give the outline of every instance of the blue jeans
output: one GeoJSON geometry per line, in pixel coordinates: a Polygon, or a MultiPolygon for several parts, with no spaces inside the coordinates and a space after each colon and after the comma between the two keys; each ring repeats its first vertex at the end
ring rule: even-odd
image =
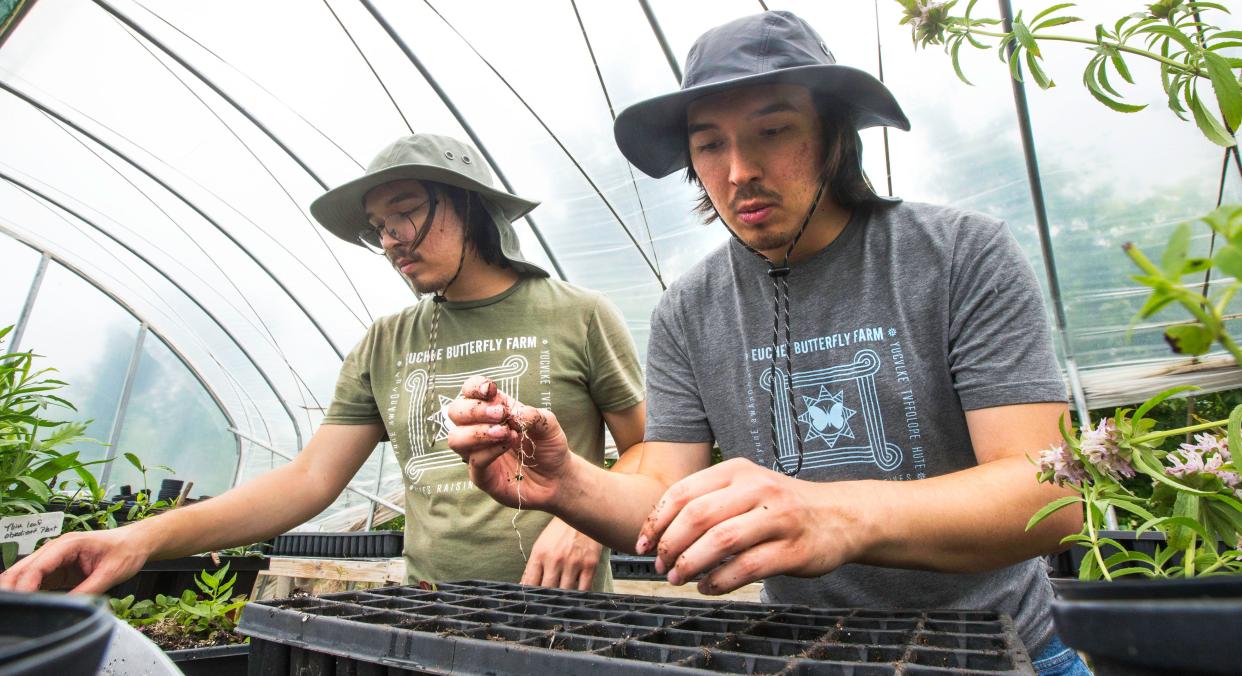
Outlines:
{"type": "Polygon", "coordinates": [[[1066,646],[1057,635],[1054,634],[1042,650],[1032,658],[1034,668],[1040,676],[1091,676],[1092,673],[1074,650],[1066,646]]]}

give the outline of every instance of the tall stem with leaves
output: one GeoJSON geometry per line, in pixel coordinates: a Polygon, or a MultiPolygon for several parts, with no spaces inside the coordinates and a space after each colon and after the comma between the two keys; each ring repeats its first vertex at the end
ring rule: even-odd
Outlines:
{"type": "Polygon", "coordinates": [[[1110,82],[1110,72],[1130,85],[1136,83],[1126,57],[1144,58],[1159,65],[1160,81],[1170,109],[1183,121],[1193,119],[1203,135],[1217,145],[1231,147],[1237,144],[1234,135],[1242,121],[1242,89],[1237,72],[1242,72],[1242,59],[1227,57],[1226,50],[1242,46],[1242,31],[1225,31],[1209,22],[1214,12],[1230,13],[1222,3],[1163,0],[1146,6],[1147,11],[1126,14],[1111,25],[1097,24],[1089,36],[1066,34],[1053,30],[1083,21],[1078,17],[1061,14],[1075,3],[1058,3],[1025,20],[1021,12],[1012,21],[1012,31],[994,30],[1001,20],[971,17],[977,0],[970,0],[961,16],[951,13],[958,0],[897,0],[905,9],[901,23],[910,25],[915,46],[943,45],[960,80],[969,84],[960,63],[960,50],[965,43],[982,50],[997,49],[998,58],[1007,63],[1014,78],[1022,81],[1022,64],[1039,87],[1047,90],[1056,84],[1044,69],[1042,44],[1059,43],[1084,45],[1092,52],[1081,79],[1093,97],[1111,109],[1125,114],[1143,110],[1147,105],[1126,103],[1123,94],[1110,82]]]}

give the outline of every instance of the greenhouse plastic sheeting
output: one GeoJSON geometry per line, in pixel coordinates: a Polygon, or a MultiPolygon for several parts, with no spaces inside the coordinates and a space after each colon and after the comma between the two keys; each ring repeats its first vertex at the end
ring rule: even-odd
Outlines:
{"type": "MultiPolygon", "coordinates": [[[[653,181],[630,167],[612,143],[611,120],[625,105],[676,88],[676,78],[641,2],[506,2],[491,0],[209,4],[150,0],[46,0],[33,4],[0,50],[0,217],[4,323],[15,323],[31,299],[22,346],[46,355],[94,423],[93,433],[153,461],[201,473],[206,494],[280,463],[304,444],[320,421],[342,359],[373,319],[413,303],[412,293],[381,258],[333,238],[314,224],[306,208],[324,189],[355,177],[376,150],[411,129],[465,136],[456,109],[516,191],[544,202],[517,230],[527,257],[579,285],[602,290],[620,307],[642,353],[651,311],[663,287],[727,237],[720,225],[703,225],[691,210],[696,193],[679,174],[653,181]],[[405,41],[419,68],[380,24],[377,14],[405,41]]],[[[1046,286],[1048,263],[1058,272],[1068,332],[1057,336],[1057,350],[1089,373],[1169,358],[1160,335],[1172,312],[1126,331],[1146,292],[1131,285],[1122,241],[1158,248],[1177,223],[1212,209],[1220,182],[1222,151],[1169,113],[1150,66],[1133,62],[1137,84],[1124,87],[1129,100],[1150,105],[1142,112],[1122,116],[1099,105],[1077,81],[1088,54],[1077,46],[1046,50],[1047,72],[1066,85],[1027,93],[1055,260],[1043,260],[1008,72],[991,54],[964,49],[965,86],[941,50],[915,51],[896,2],[806,2],[766,2],[767,8],[795,10],[817,28],[839,61],[881,75],[912,121],[912,132],[864,131],[864,166],[881,192],[981,211],[1007,220],[1046,286]]],[[[652,0],[650,11],[678,61],[702,30],[762,8],[758,2],[652,0]]],[[[379,449],[353,484],[368,493],[390,494],[401,484],[397,465],[379,449]]],[[[1130,6],[1092,2],[1074,10],[1091,27],[1130,6]]],[[[1242,199],[1242,187],[1234,176],[1226,184],[1226,198],[1242,199]]],[[[346,494],[333,510],[361,503],[358,494],[346,494]]],[[[1051,3],[1014,2],[1014,10],[1038,10],[1051,3]]],[[[974,13],[998,16],[995,4],[983,2],[974,13]]],[[[110,480],[139,481],[117,466],[110,480]]],[[[1208,235],[1197,231],[1194,246],[1206,251],[1208,235]]]]}

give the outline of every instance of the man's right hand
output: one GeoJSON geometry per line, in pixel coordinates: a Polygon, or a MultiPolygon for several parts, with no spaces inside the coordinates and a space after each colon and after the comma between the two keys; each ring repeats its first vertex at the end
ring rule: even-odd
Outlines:
{"type": "Polygon", "coordinates": [[[24,591],[49,590],[67,590],[84,593],[102,593],[138,573],[148,558],[148,550],[140,543],[133,527],[125,527],[111,530],[68,534],[56,538],[20,561],[0,575],[0,590],[24,591]]]}
{"type": "Polygon", "coordinates": [[[469,473],[474,484],[505,506],[548,510],[557,496],[558,487],[574,459],[560,425],[551,411],[527,406],[500,391],[494,382],[484,377],[474,376],[465,382],[460,396],[448,406],[448,415],[456,426],[448,435],[448,445],[470,465],[469,473]]]}

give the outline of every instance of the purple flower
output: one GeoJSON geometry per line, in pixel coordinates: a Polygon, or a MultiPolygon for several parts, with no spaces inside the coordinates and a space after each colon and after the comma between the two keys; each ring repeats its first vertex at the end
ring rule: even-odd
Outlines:
{"type": "Polygon", "coordinates": [[[1179,449],[1168,455],[1167,460],[1172,464],[1164,470],[1171,476],[1183,478],[1196,474],[1211,474],[1216,476],[1230,489],[1237,488],[1242,481],[1238,473],[1222,468],[1231,458],[1225,439],[1206,434],[1197,434],[1194,444],[1181,444],[1179,449]]]}
{"type": "Polygon", "coordinates": [[[1059,443],[1040,452],[1039,463],[1041,481],[1053,481],[1059,485],[1067,483],[1079,486],[1089,477],[1083,465],[1064,442],[1059,443]]]}
{"type": "Polygon", "coordinates": [[[1103,472],[1115,479],[1134,477],[1136,473],[1127,458],[1122,456],[1115,423],[1110,419],[1103,419],[1095,429],[1085,426],[1081,428],[1080,443],[1080,451],[1085,458],[1103,472]]]}
{"type": "Polygon", "coordinates": [[[1227,445],[1227,438],[1219,438],[1209,434],[1203,433],[1195,435],[1195,444],[1181,444],[1180,449],[1199,452],[1205,457],[1212,454],[1220,456],[1224,462],[1228,462],[1231,458],[1227,445]]]}
{"type": "Polygon", "coordinates": [[[1166,474],[1181,478],[1206,471],[1202,454],[1189,445],[1183,444],[1181,449],[1168,455],[1167,459],[1173,464],[1166,468],[1166,474]]]}

